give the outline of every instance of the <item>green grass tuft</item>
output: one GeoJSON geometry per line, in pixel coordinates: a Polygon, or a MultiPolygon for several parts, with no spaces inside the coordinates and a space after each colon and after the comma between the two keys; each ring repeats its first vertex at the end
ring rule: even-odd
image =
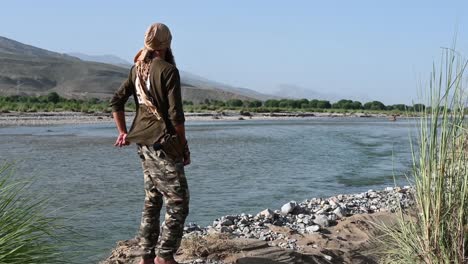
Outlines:
{"type": "Polygon", "coordinates": [[[60,247],[60,239],[56,236],[59,229],[58,219],[47,215],[46,211],[47,199],[42,199],[29,192],[29,182],[24,181],[20,181],[13,176],[13,168],[9,165],[0,166],[0,263],[18,264],[41,263],[65,263],[61,260],[60,247]]]}
{"type": "Polygon", "coordinates": [[[424,263],[431,264],[468,263],[468,151],[466,147],[468,142],[468,129],[464,111],[467,103],[463,88],[464,74],[468,62],[464,60],[452,49],[448,49],[443,52],[442,62],[439,68],[433,67],[433,71],[429,85],[429,102],[430,108],[426,108],[420,120],[417,147],[413,151],[413,180],[416,190],[416,207],[410,210],[410,213],[399,212],[399,222],[394,226],[380,226],[385,233],[379,240],[385,249],[383,263],[424,263]]]}

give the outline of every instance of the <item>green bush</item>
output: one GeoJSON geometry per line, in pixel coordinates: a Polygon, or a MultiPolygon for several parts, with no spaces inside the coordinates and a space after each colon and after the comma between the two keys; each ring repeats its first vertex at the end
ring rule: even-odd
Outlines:
{"type": "Polygon", "coordinates": [[[385,249],[386,263],[464,264],[468,259],[468,125],[464,116],[464,110],[466,99],[463,94],[464,72],[468,62],[457,57],[455,50],[447,50],[442,61],[441,72],[432,72],[430,86],[428,90],[430,108],[419,109],[423,111],[419,126],[418,146],[413,152],[413,176],[411,180],[415,183],[415,191],[416,207],[410,210],[415,213],[407,216],[402,210],[399,214],[399,220],[396,226],[382,226],[385,235],[380,239],[385,249]]]}
{"type": "Polygon", "coordinates": [[[22,181],[14,178],[12,174],[12,170],[11,166],[4,165],[0,170],[0,263],[22,264],[37,263],[66,263],[61,260],[60,247],[60,240],[56,237],[61,228],[58,224],[58,219],[47,215],[46,208],[47,200],[38,197],[29,191],[29,182],[22,181]]]}

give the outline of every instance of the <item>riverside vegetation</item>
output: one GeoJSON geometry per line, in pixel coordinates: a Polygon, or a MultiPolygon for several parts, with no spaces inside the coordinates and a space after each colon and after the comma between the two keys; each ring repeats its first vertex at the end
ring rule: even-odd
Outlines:
{"type": "MultiPolygon", "coordinates": [[[[289,99],[272,99],[264,101],[232,99],[225,101],[205,99],[203,103],[195,104],[191,101],[184,101],[184,108],[186,112],[199,112],[214,111],[221,112],[225,110],[236,110],[246,112],[270,113],[273,112],[315,112],[348,113],[362,112],[371,113],[379,113],[399,115],[410,112],[421,113],[426,110],[425,104],[415,104],[411,106],[403,104],[386,105],[379,101],[373,101],[362,104],[361,102],[357,101],[343,99],[333,103],[327,100],[289,99]]],[[[47,95],[37,96],[22,96],[18,95],[8,96],[0,96],[0,111],[3,112],[15,111],[20,112],[57,112],[66,111],[90,113],[110,113],[111,110],[107,101],[96,98],[84,99],[69,99],[62,97],[54,91],[47,95]]],[[[134,101],[130,100],[127,105],[126,111],[135,111],[134,101]]]]}
{"type": "Polygon", "coordinates": [[[3,165],[0,169],[0,263],[18,264],[41,263],[63,263],[60,249],[64,240],[59,239],[59,232],[64,229],[59,224],[59,219],[48,214],[47,205],[47,198],[40,198],[35,194],[28,192],[30,182],[18,180],[13,174],[13,169],[11,165],[3,165]]]}
{"type": "Polygon", "coordinates": [[[431,264],[468,263],[468,127],[464,112],[467,102],[467,98],[463,88],[465,70],[468,65],[468,61],[460,58],[453,49],[449,49],[443,54],[440,69],[433,68],[428,95],[428,100],[433,107],[429,110],[425,110],[420,120],[418,143],[418,148],[413,150],[413,175],[411,179],[414,183],[416,191],[415,196],[416,205],[413,210],[412,214],[406,214],[400,211],[398,224],[394,226],[382,226],[385,235],[380,239],[385,249],[383,259],[388,263],[422,263],[431,264]]]}

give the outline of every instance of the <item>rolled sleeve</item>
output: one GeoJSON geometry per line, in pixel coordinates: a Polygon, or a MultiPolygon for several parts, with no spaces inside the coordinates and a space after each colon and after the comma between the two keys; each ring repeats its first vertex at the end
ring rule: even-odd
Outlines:
{"type": "Polygon", "coordinates": [[[181,92],[181,86],[179,72],[176,68],[172,68],[168,73],[166,80],[167,93],[168,101],[168,117],[174,126],[181,124],[185,122],[181,92]]]}
{"type": "Polygon", "coordinates": [[[122,83],[120,87],[113,96],[109,103],[109,106],[112,107],[112,112],[115,112],[124,111],[125,107],[125,104],[130,96],[133,95],[134,88],[134,84],[132,78],[132,73],[133,67],[130,71],[128,79],[127,79],[122,83]]]}

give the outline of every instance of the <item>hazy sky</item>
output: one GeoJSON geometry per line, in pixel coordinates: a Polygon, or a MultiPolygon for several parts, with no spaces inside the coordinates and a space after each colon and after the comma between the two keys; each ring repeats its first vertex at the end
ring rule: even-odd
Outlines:
{"type": "Polygon", "coordinates": [[[50,0],[15,0],[1,2],[0,35],[43,48],[60,52],[80,52],[93,55],[112,54],[131,61],[136,51],[142,46],[145,29],[153,22],[163,22],[169,26],[173,34],[173,49],[180,69],[220,82],[263,92],[273,92],[282,84],[298,86],[325,94],[381,100],[385,103],[410,103],[417,98],[417,85],[426,80],[433,62],[440,57],[442,47],[450,47],[458,26],[458,50],[468,56],[468,0],[452,1],[394,1],[228,1],[152,1],[82,0],[78,1],[50,0]]]}

